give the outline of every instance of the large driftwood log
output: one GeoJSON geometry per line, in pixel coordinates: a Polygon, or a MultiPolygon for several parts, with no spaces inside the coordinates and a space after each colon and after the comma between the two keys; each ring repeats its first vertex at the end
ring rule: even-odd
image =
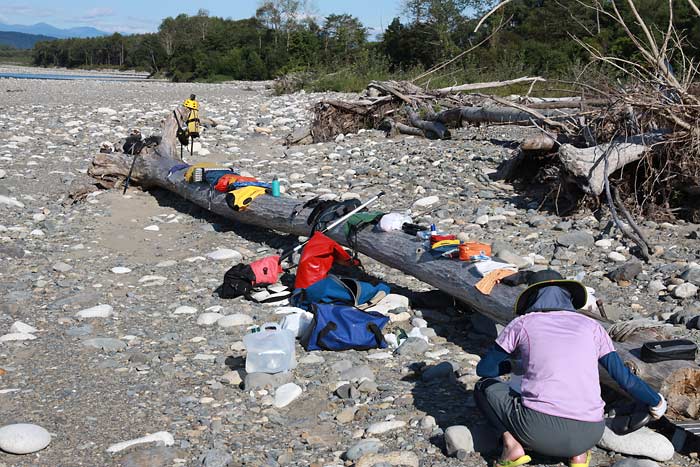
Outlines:
{"type": "Polygon", "coordinates": [[[653,144],[662,140],[664,134],[659,133],[631,137],[624,140],[618,139],[612,142],[588,148],[577,148],[568,144],[563,144],[559,149],[559,157],[564,166],[577,180],[583,190],[588,193],[597,196],[603,192],[605,181],[610,175],[631,162],[637,161],[650,149],[653,144]],[[605,170],[605,157],[608,157],[608,171],[605,170]]]}
{"type": "MultiPolygon", "coordinates": [[[[512,307],[522,288],[497,285],[490,295],[481,294],[474,286],[480,279],[472,265],[458,261],[433,258],[430,254],[419,251],[420,244],[412,236],[399,232],[386,233],[364,230],[358,236],[357,246],[359,251],[390,267],[397,269],[439,289],[470,306],[473,310],[489,317],[498,323],[507,324],[513,317],[512,307]]],[[[212,191],[207,184],[191,184],[184,181],[183,170],[170,172],[181,161],[175,160],[178,153],[177,145],[171,142],[160,146],[154,151],[146,150],[137,159],[132,176],[133,182],[145,187],[159,187],[180,195],[191,202],[233,221],[254,225],[296,235],[308,235],[310,231],[305,219],[311,212],[306,209],[292,219],[291,213],[301,205],[302,201],[286,197],[277,198],[265,195],[256,198],[247,210],[237,213],[227,206],[224,193],[212,191]]],[[[683,407],[674,408],[678,414],[687,413],[687,396],[674,393],[682,385],[677,381],[686,381],[690,378],[700,379],[700,371],[687,362],[666,362],[649,365],[640,361],[636,354],[641,342],[632,339],[615,345],[624,360],[653,386],[667,390],[670,401],[682,399],[683,407]]],[[[97,178],[118,176],[125,177],[131,164],[131,157],[122,153],[96,154],[89,170],[90,175],[97,178]]],[[[338,242],[346,243],[341,227],[327,233],[338,242]]],[[[166,130],[176,123],[167,120],[164,125],[166,130]]]]}

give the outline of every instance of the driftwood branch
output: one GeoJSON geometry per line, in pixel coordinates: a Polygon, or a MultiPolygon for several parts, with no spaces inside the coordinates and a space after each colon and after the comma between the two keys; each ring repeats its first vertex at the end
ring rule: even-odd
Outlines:
{"type": "Polygon", "coordinates": [[[604,191],[605,182],[610,175],[626,165],[639,159],[656,143],[663,139],[663,133],[656,133],[615,140],[613,142],[588,148],[577,148],[569,144],[562,144],[559,150],[559,156],[564,166],[578,181],[584,191],[595,196],[599,195],[604,191]],[[608,171],[605,170],[605,164],[606,154],[608,161],[608,171]]]}
{"type": "Polygon", "coordinates": [[[466,92],[492,88],[508,86],[517,84],[526,83],[545,82],[546,80],[541,77],[522,77],[520,78],[502,81],[498,81],[466,84],[438,89],[431,92],[438,96],[444,96],[461,92],[466,92]]]}

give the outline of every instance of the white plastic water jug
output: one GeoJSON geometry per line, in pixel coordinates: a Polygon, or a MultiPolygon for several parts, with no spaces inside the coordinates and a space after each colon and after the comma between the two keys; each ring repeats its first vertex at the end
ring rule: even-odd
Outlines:
{"type": "Polygon", "coordinates": [[[283,329],[276,323],[265,323],[261,328],[260,332],[254,332],[244,336],[243,341],[247,351],[245,371],[248,373],[260,372],[265,373],[277,373],[287,371],[296,367],[295,348],[295,336],[293,332],[289,330],[283,329]]]}

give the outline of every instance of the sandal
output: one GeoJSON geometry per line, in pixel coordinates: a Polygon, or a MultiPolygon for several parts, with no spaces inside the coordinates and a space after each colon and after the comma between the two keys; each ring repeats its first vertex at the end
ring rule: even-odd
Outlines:
{"type": "MultiPolygon", "coordinates": [[[[521,466],[528,463],[532,460],[529,455],[525,455],[513,460],[499,460],[495,462],[494,467],[516,467],[521,466]]],[[[575,465],[571,467],[579,467],[575,465]]]]}
{"type": "Polygon", "coordinates": [[[569,463],[569,467],[589,467],[589,465],[591,461],[591,451],[587,451],[586,463],[569,463]]]}

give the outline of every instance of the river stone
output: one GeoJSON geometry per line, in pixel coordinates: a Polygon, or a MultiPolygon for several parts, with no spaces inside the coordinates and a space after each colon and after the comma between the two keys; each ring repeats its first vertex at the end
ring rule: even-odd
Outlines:
{"type": "Polygon", "coordinates": [[[698,287],[691,283],[687,282],[674,288],[672,293],[674,297],[683,299],[688,298],[694,297],[697,293],[698,287]]]}
{"type": "Polygon", "coordinates": [[[404,421],[398,420],[388,421],[378,422],[370,425],[366,430],[366,434],[382,434],[387,432],[405,427],[408,424],[404,421]]]}
{"type": "Polygon", "coordinates": [[[225,328],[236,326],[241,326],[253,324],[253,319],[249,316],[245,314],[238,313],[224,316],[217,321],[217,325],[220,327],[225,328]]]}
{"type": "Polygon", "coordinates": [[[621,283],[630,282],[636,278],[642,271],[642,264],[636,260],[628,261],[608,274],[608,277],[619,284],[621,283]]]}
{"type": "Polygon", "coordinates": [[[381,441],[375,438],[367,438],[360,441],[348,449],[345,455],[345,459],[351,461],[355,461],[364,456],[368,454],[373,454],[379,452],[383,445],[381,441]]]}
{"type": "Polygon", "coordinates": [[[608,254],[608,259],[609,259],[616,262],[623,262],[627,261],[627,258],[622,254],[618,252],[614,251],[613,251],[608,254]]]}
{"type": "Polygon", "coordinates": [[[589,247],[593,246],[595,241],[594,237],[590,234],[586,232],[580,231],[574,231],[559,236],[556,241],[561,245],[567,247],[589,247]]]}
{"type": "Polygon", "coordinates": [[[429,196],[420,199],[414,202],[412,209],[423,209],[431,206],[437,204],[440,200],[438,196],[429,196]]]}
{"type": "Polygon", "coordinates": [[[178,450],[171,447],[161,446],[155,446],[127,453],[121,463],[121,467],[170,467],[175,464],[175,459],[184,456],[178,450]]]}
{"type": "Polygon", "coordinates": [[[82,310],[76,313],[75,317],[79,319],[100,318],[106,318],[110,316],[113,311],[113,307],[109,305],[98,305],[93,307],[82,310]]]}
{"type": "Polygon", "coordinates": [[[622,436],[617,435],[606,427],[602,439],[598,442],[598,446],[609,451],[614,451],[623,454],[642,457],[646,457],[663,462],[670,460],[674,454],[674,448],[671,442],[667,438],[662,435],[657,433],[646,427],[629,434],[622,436]]]}
{"type": "Polygon", "coordinates": [[[682,272],[679,277],[687,282],[689,282],[696,286],[700,286],[700,267],[695,266],[691,266],[682,272]]]}
{"type": "Polygon", "coordinates": [[[225,315],[218,313],[208,312],[210,313],[203,313],[197,317],[197,324],[201,326],[209,326],[214,324],[225,315]]]}
{"type": "Polygon", "coordinates": [[[38,332],[38,329],[23,322],[17,321],[10,328],[10,333],[17,333],[32,334],[38,332]]]}
{"type": "Polygon", "coordinates": [[[40,426],[33,424],[21,423],[17,424],[7,425],[0,428],[0,450],[14,454],[27,454],[39,451],[47,447],[51,441],[51,435],[47,430],[40,426]]]}
{"type": "Polygon", "coordinates": [[[218,449],[214,448],[207,451],[202,461],[202,467],[226,467],[230,466],[233,461],[232,455],[228,452],[222,449],[218,449]]]}
{"type": "Polygon", "coordinates": [[[72,266],[65,263],[59,261],[52,266],[53,270],[59,272],[67,272],[73,269],[73,267],[72,266]]]}
{"type": "Polygon", "coordinates": [[[427,415],[420,419],[420,428],[423,430],[430,430],[434,429],[437,425],[436,419],[432,416],[431,415],[427,415]]]}
{"type": "Polygon", "coordinates": [[[196,314],[198,310],[194,307],[188,306],[180,306],[175,309],[173,313],[176,315],[191,314],[196,314]]]}
{"type": "Polygon", "coordinates": [[[111,269],[111,272],[115,274],[126,274],[131,272],[131,269],[130,269],[126,267],[115,267],[111,269]]]}
{"type": "Polygon", "coordinates": [[[83,345],[88,347],[92,347],[98,349],[106,351],[118,351],[123,349],[127,347],[126,343],[118,339],[114,338],[94,338],[83,341],[83,345]]]}
{"type": "Polygon", "coordinates": [[[245,391],[248,391],[256,389],[262,389],[268,387],[276,388],[292,381],[292,372],[283,372],[275,374],[271,374],[256,372],[246,374],[244,382],[244,387],[245,391]]]}
{"type": "Polygon", "coordinates": [[[426,382],[438,379],[450,378],[458,368],[457,368],[450,362],[442,362],[438,364],[431,366],[424,370],[421,376],[421,379],[426,382]]]}
{"type": "Polygon", "coordinates": [[[0,195],[0,204],[8,205],[14,207],[21,208],[25,207],[23,203],[13,198],[8,197],[3,195],[0,195]]]}
{"type": "Polygon", "coordinates": [[[353,385],[348,383],[343,385],[336,389],[336,395],[342,399],[349,400],[354,400],[360,398],[360,392],[353,385]]]}
{"type": "Polygon", "coordinates": [[[37,337],[32,334],[20,332],[18,333],[11,333],[0,336],[0,342],[24,341],[29,340],[35,340],[37,337]]]}
{"type": "Polygon", "coordinates": [[[416,337],[409,337],[396,349],[395,353],[402,356],[409,355],[414,355],[422,353],[428,350],[429,344],[424,340],[420,338],[416,337]]]}
{"type": "Polygon", "coordinates": [[[456,425],[447,428],[444,433],[447,453],[450,456],[456,456],[460,450],[466,453],[470,453],[474,451],[474,444],[471,432],[466,426],[456,425]]]}
{"type": "Polygon", "coordinates": [[[598,247],[603,249],[607,249],[612,247],[612,240],[608,239],[602,239],[595,242],[595,246],[599,246],[598,247]]]}
{"type": "Polygon", "coordinates": [[[355,464],[355,467],[391,467],[395,466],[414,467],[419,467],[420,463],[418,456],[414,453],[409,451],[394,451],[387,453],[382,453],[368,454],[359,459],[355,464]]]}
{"type": "Polygon", "coordinates": [[[375,376],[371,368],[367,365],[362,365],[358,366],[355,366],[342,370],[339,375],[341,380],[350,381],[360,381],[364,380],[375,381],[375,376]]]}
{"type": "Polygon", "coordinates": [[[230,249],[218,249],[206,254],[206,257],[212,260],[218,261],[225,260],[232,260],[232,262],[236,263],[241,261],[243,257],[238,251],[230,249]]]}
{"type": "Polygon", "coordinates": [[[612,467],[659,467],[659,464],[652,460],[646,459],[640,459],[626,458],[628,459],[623,459],[615,463],[612,467]]]}
{"type": "Polygon", "coordinates": [[[303,393],[302,388],[294,383],[287,383],[277,388],[275,392],[274,403],[274,407],[278,408],[282,408],[287,406],[296,399],[303,393]]]}

